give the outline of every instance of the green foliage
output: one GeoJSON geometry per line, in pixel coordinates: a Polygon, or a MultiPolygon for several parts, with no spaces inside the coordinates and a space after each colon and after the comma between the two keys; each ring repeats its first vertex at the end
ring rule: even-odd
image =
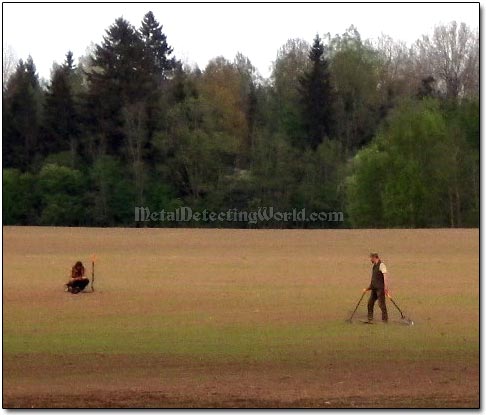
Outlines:
{"type": "Polygon", "coordinates": [[[40,224],[44,225],[55,226],[70,224],[79,226],[85,224],[85,202],[84,197],[86,185],[81,172],[65,166],[59,166],[55,164],[46,164],[39,173],[37,181],[37,185],[41,196],[40,201],[41,209],[40,224]]]}
{"type": "Polygon", "coordinates": [[[291,198],[296,188],[298,181],[296,168],[299,152],[294,146],[292,146],[286,136],[282,135],[263,134],[258,137],[254,150],[254,162],[252,170],[252,174],[255,179],[255,198],[250,202],[252,207],[256,208],[260,206],[272,206],[278,210],[285,210],[291,208],[291,198]]]}
{"type": "Polygon", "coordinates": [[[3,203],[3,221],[4,225],[9,225],[24,224],[22,225],[35,224],[37,221],[36,209],[38,202],[37,195],[35,189],[35,177],[30,173],[22,173],[16,169],[3,169],[2,191],[3,203]]]}
{"type": "Polygon", "coordinates": [[[135,189],[133,183],[128,179],[126,171],[120,162],[116,158],[109,156],[101,156],[94,162],[91,172],[92,191],[91,194],[91,209],[90,216],[94,224],[98,226],[113,226],[117,224],[132,225],[134,216],[134,209],[136,205],[135,198],[135,189]]]}
{"type": "MultiPolygon", "coordinates": [[[[419,102],[413,101],[405,103],[392,114],[387,124],[371,145],[357,154],[353,162],[354,173],[347,180],[347,202],[348,212],[354,226],[426,227],[431,226],[462,226],[465,207],[461,204],[461,200],[468,200],[470,190],[461,183],[460,178],[475,177],[468,161],[472,151],[464,151],[465,139],[462,133],[453,127],[454,120],[446,119],[438,101],[430,99],[419,102]]],[[[479,223],[469,222],[469,227],[479,223]]]]}
{"type": "Polygon", "coordinates": [[[43,161],[44,166],[45,165],[50,164],[55,164],[59,166],[63,166],[72,168],[73,166],[73,155],[71,151],[64,151],[56,153],[51,153],[46,156],[43,161]]]}
{"type": "MultiPolygon", "coordinates": [[[[414,55],[403,45],[386,38],[377,45],[363,39],[353,25],[343,35],[315,37],[312,47],[303,39],[290,39],[278,50],[270,79],[262,79],[248,57],[240,53],[232,60],[217,56],[202,70],[178,62],[159,21],[148,11],[138,29],[120,17],[106,31],[104,38],[76,63],[70,51],[62,65],[54,64],[50,82],[40,84],[33,60],[20,61],[4,89],[3,103],[4,223],[82,226],[140,226],[133,222],[135,206],[147,206],[153,211],[188,206],[195,210],[226,211],[230,209],[253,210],[268,206],[280,211],[305,208],[309,212],[346,211],[345,223],[260,222],[261,227],[325,227],[330,226],[385,227],[477,226],[479,222],[479,100],[473,99],[476,77],[474,64],[467,68],[462,97],[445,99],[440,85],[436,84],[437,73],[424,56],[414,55]]],[[[249,224],[204,224],[203,226],[254,226],[249,224]]],[[[465,57],[456,56],[457,65],[463,63],[465,57]]]]}
{"type": "Polygon", "coordinates": [[[44,106],[42,140],[43,153],[49,154],[64,151],[71,151],[71,165],[74,165],[74,161],[79,133],[79,118],[72,88],[72,80],[74,72],[72,57],[72,53],[68,52],[64,65],[53,68],[52,80],[46,92],[46,97],[44,106]]]}
{"type": "Polygon", "coordinates": [[[178,208],[183,206],[182,200],[176,197],[175,193],[171,187],[166,183],[159,181],[155,179],[149,184],[147,192],[147,205],[154,211],[159,211],[163,210],[168,211],[173,211],[178,208]]]}
{"type": "Polygon", "coordinates": [[[330,40],[331,59],[330,69],[335,90],[334,110],[335,136],[343,145],[345,151],[349,154],[370,141],[376,132],[379,122],[380,95],[377,86],[379,82],[379,72],[380,66],[376,51],[368,44],[362,42],[359,33],[351,27],[342,37],[338,36],[330,40]]]}
{"type": "Polygon", "coordinates": [[[316,35],[313,45],[309,53],[310,67],[299,80],[300,84],[299,93],[300,91],[301,114],[304,130],[304,146],[314,149],[326,138],[330,137],[333,127],[333,115],[334,100],[331,83],[328,57],[325,53],[325,48],[319,36],[320,35],[316,35]]]}
{"type": "Polygon", "coordinates": [[[276,61],[274,63],[271,78],[273,88],[269,91],[271,114],[268,121],[270,128],[288,136],[296,143],[303,141],[303,128],[301,116],[301,112],[299,88],[299,81],[304,74],[311,66],[308,57],[310,50],[310,45],[305,41],[301,39],[290,39],[286,43],[278,52],[276,61]]]}
{"type": "Polygon", "coordinates": [[[355,157],[353,161],[353,167],[354,173],[347,177],[346,184],[346,201],[347,211],[353,227],[381,227],[385,226],[383,219],[383,203],[381,195],[383,191],[383,178],[386,177],[388,165],[388,154],[380,150],[375,142],[373,144],[359,152],[355,157]]]}
{"type": "Polygon", "coordinates": [[[30,55],[25,63],[20,59],[15,72],[10,78],[6,88],[3,102],[4,106],[3,119],[3,159],[5,167],[13,167],[25,170],[30,169],[36,161],[36,155],[39,149],[38,139],[40,119],[40,111],[42,98],[35,66],[30,55]]]}

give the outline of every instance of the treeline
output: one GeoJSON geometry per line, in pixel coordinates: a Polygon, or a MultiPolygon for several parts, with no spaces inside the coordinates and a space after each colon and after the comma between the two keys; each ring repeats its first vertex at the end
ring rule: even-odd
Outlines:
{"type": "MultiPolygon", "coordinates": [[[[344,211],[344,223],[258,223],[260,227],[340,226],[345,227],[471,227],[479,225],[479,34],[462,23],[436,27],[432,36],[424,36],[410,47],[384,36],[374,43],[363,39],[353,26],[342,35],[315,37],[312,44],[292,38],[278,51],[270,79],[262,79],[248,58],[239,53],[232,62],[220,56],[210,61],[204,70],[186,65],[177,60],[158,21],[150,11],[137,29],[121,17],[108,28],[102,42],[76,63],[70,51],[62,65],[54,65],[49,82],[40,81],[32,58],[19,62],[3,83],[3,224],[33,225],[104,226],[134,226],[134,207],[147,205],[152,211],[188,206],[197,211],[254,210],[261,206],[272,206],[275,210],[344,211]]],[[[232,226],[236,224],[211,223],[206,226],[232,226]]],[[[160,223],[150,223],[146,226],[168,226],[160,223]]],[[[171,226],[195,226],[188,222],[171,226]]]]}

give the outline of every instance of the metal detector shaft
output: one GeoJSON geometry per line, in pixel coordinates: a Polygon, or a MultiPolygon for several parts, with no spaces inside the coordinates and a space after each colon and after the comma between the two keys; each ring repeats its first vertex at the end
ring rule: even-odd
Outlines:
{"type": "Polygon", "coordinates": [[[392,297],[388,296],[388,297],[394,305],[397,308],[401,315],[401,318],[404,319],[405,317],[403,313],[392,297]]]}
{"type": "Polygon", "coordinates": [[[95,257],[93,254],[92,263],[92,273],[91,278],[92,276],[91,285],[91,289],[93,293],[95,291],[94,287],[95,271],[94,269],[95,265],[95,257]]]}
{"type": "Polygon", "coordinates": [[[366,291],[363,291],[363,292],[353,312],[351,316],[348,320],[349,321],[351,321],[363,298],[366,293],[366,291]]]}

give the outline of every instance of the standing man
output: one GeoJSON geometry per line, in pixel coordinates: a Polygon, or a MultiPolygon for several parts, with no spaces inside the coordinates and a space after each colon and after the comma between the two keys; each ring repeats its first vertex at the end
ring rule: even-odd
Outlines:
{"type": "Polygon", "coordinates": [[[374,305],[377,299],[382,313],[382,321],[386,323],[388,319],[385,297],[388,292],[388,279],[386,266],[380,259],[378,253],[371,253],[370,256],[371,263],[373,263],[371,281],[370,286],[363,291],[371,291],[370,297],[368,303],[368,322],[372,322],[373,316],[374,305]]]}

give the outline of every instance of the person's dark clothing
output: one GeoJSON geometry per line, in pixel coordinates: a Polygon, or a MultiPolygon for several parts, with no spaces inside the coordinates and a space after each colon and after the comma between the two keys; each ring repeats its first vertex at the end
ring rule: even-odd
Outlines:
{"type": "Polygon", "coordinates": [[[80,278],[84,277],[85,273],[85,269],[83,265],[81,264],[79,265],[75,264],[77,265],[73,266],[72,271],[71,278],[80,278]]]}
{"type": "Polygon", "coordinates": [[[380,269],[381,260],[377,262],[377,263],[373,265],[372,272],[371,282],[369,288],[371,291],[370,297],[368,303],[368,320],[372,320],[373,318],[374,305],[377,299],[382,313],[382,321],[388,321],[388,317],[386,305],[385,295],[385,291],[384,276],[380,269]]]}
{"type": "Polygon", "coordinates": [[[371,289],[370,297],[368,303],[368,320],[373,320],[373,315],[374,305],[377,299],[378,300],[379,306],[382,312],[382,320],[386,322],[388,321],[388,317],[385,298],[385,294],[384,289],[371,289]]]}
{"type": "Polygon", "coordinates": [[[83,290],[89,283],[89,278],[84,277],[85,273],[85,268],[81,263],[77,263],[72,269],[71,280],[67,283],[68,291],[74,294],[78,293],[83,290]]]}
{"type": "Polygon", "coordinates": [[[71,288],[71,292],[76,293],[81,291],[84,290],[89,283],[89,279],[87,278],[81,278],[83,279],[75,280],[71,280],[69,284],[71,288]]]}
{"type": "Polygon", "coordinates": [[[382,272],[380,271],[380,267],[381,261],[378,261],[374,266],[373,264],[371,281],[369,289],[383,289],[384,291],[384,276],[382,272]]]}

